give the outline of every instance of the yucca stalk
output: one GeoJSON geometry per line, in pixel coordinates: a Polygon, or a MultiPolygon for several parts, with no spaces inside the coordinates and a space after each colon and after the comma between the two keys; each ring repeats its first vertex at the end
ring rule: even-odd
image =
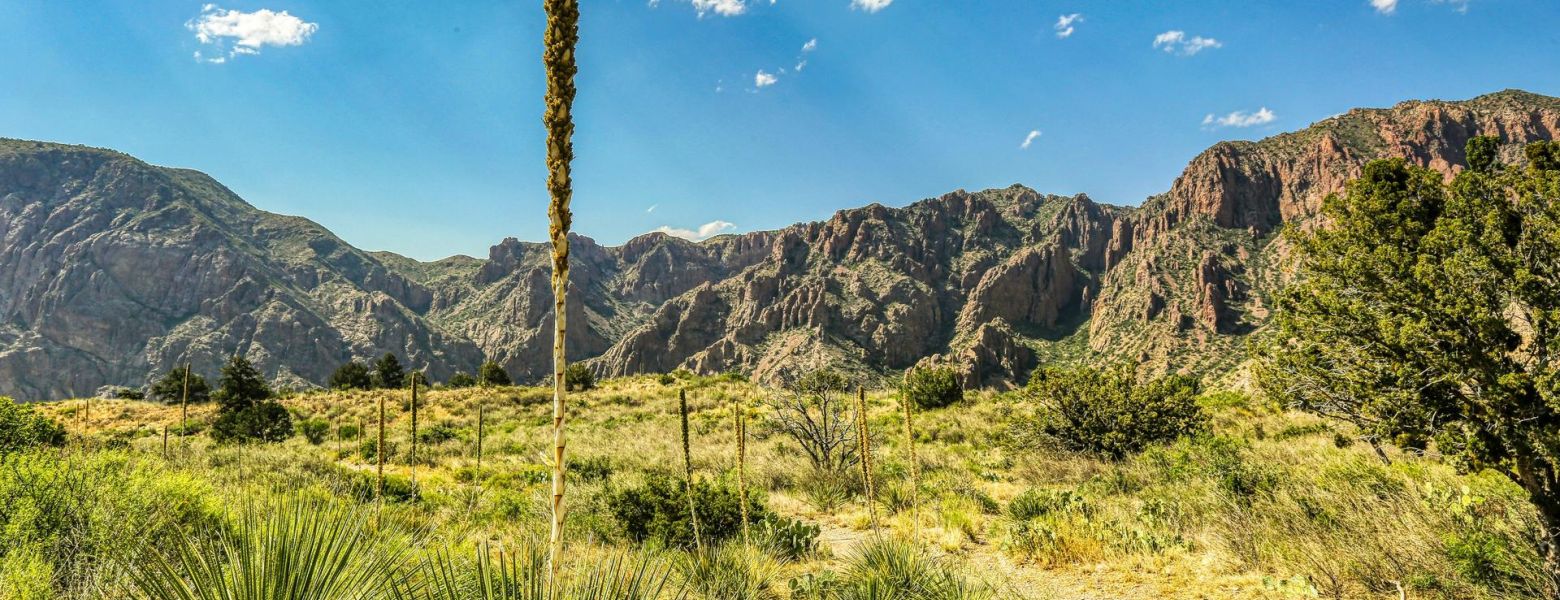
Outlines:
{"type": "Polygon", "coordinates": [[[410,450],[408,462],[411,469],[411,480],[415,485],[416,479],[416,462],[417,434],[418,422],[417,418],[418,412],[418,378],[415,374],[411,377],[410,424],[410,431],[411,435],[410,444],[410,450]]]}
{"type": "Polygon", "coordinates": [[[737,461],[737,483],[741,516],[741,532],[744,546],[750,545],[748,504],[745,480],[745,456],[746,452],[745,439],[745,411],[741,400],[736,400],[733,405],[736,437],[737,461]]]}
{"type": "Polygon", "coordinates": [[[566,415],[565,352],[567,291],[569,279],[569,235],[572,218],[570,207],[572,196],[571,165],[573,156],[572,141],[573,125],[571,111],[576,91],[574,79],[576,73],[575,50],[578,40],[579,0],[543,0],[547,21],[544,38],[543,59],[547,82],[543,120],[548,134],[547,151],[550,231],[553,265],[551,283],[554,295],[553,385],[554,389],[554,443],[550,547],[548,563],[549,588],[555,595],[560,588],[558,579],[562,560],[565,511],[566,451],[565,425],[566,415]]]}
{"type": "Polygon", "coordinates": [[[865,500],[869,513],[869,518],[875,531],[878,525],[875,503],[876,497],[872,472],[870,436],[866,411],[865,388],[859,388],[856,402],[857,426],[857,432],[864,487],[865,500]]]}
{"type": "Polygon", "coordinates": [[[478,418],[478,427],[476,443],[476,465],[479,473],[482,465],[485,416],[485,404],[479,403],[478,418]]]}
{"type": "Polygon", "coordinates": [[[378,400],[378,424],[376,454],[377,470],[375,494],[376,501],[382,506],[383,500],[383,493],[385,478],[384,474],[385,452],[385,420],[386,415],[385,402],[385,396],[381,394],[378,400]]]}
{"type": "Polygon", "coordinates": [[[690,520],[696,548],[699,552],[703,553],[703,547],[698,518],[696,502],[694,492],[694,473],[691,458],[691,451],[689,424],[689,412],[686,394],[686,390],[679,390],[679,410],[681,418],[681,433],[682,449],[685,466],[686,490],[687,501],[690,513],[690,520]]]}
{"type": "Polygon", "coordinates": [[[919,514],[919,468],[914,435],[913,414],[913,406],[907,395],[901,394],[901,403],[904,416],[904,438],[909,466],[910,492],[910,499],[914,534],[918,536],[920,523],[919,514]]]}
{"type": "Polygon", "coordinates": [[[168,447],[168,427],[165,423],[162,428],[162,456],[165,461],[169,458],[168,447]]]}
{"type": "MultiPolygon", "coordinates": [[[[181,424],[180,435],[182,441],[188,436],[188,414],[187,407],[191,374],[191,364],[186,361],[186,367],[184,371],[183,383],[181,397],[181,424]]],[[[181,447],[187,447],[187,444],[181,444],[181,447]]]]}

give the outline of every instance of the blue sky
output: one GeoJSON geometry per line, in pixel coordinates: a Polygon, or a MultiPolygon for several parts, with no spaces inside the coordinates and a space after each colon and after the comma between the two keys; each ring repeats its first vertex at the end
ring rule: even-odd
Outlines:
{"type": "MultiPolygon", "coordinates": [[[[1552,0],[1206,0],[584,0],[576,136],[576,230],[611,245],[660,226],[707,233],[775,228],[872,202],[900,205],[949,191],[1023,184],[1052,193],[1087,193],[1099,201],[1131,205],[1165,189],[1194,154],[1220,139],[1257,138],[1296,128],[1356,106],[1385,106],[1410,98],[1465,98],[1510,87],[1560,95],[1560,3],[1552,0]]],[[[313,218],[357,246],[431,259],[458,253],[480,256],[506,235],[537,241],[546,236],[541,103],[540,2],[480,1],[233,0],[216,4],[163,0],[0,0],[0,136],[111,147],[154,163],[205,170],[262,209],[313,218]]]]}

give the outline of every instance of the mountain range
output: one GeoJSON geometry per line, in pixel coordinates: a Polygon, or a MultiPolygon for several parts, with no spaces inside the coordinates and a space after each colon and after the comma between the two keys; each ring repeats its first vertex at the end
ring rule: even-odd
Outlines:
{"type": "MultiPolygon", "coordinates": [[[[1464,166],[1463,144],[1474,135],[1498,136],[1507,161],[1521,161],[1521,145],[1560,133],[1560,99],[1510,89],[1465,101],[1409,101],[1384,109],[1358,109],[1258,142],[1222,142],[1197,155],[1167,191],[1131,208],[1096,203],[1086,196],[1051,196],[1020,186],[972,192],[956,191],[898,208],[877,204],[840,211],[826,221],[692,242],[652,232],[612,248],[573,236],[569,355],[607,376],[686,369],[703,372],[737,370],[770,382],[827,364],[867,377],[888,377],[919,363],[949,363],[970,386],[1014,386],[1043,362],[1130,361],[1156,371],[1215,372],[1243,359],[1245,337],[1266,323],[1271,294],[1289,278],[1282,228],[1310,223],[1326,195],[1338,192],[1371,159],[1397,156],[1451,176],[1464,166]]],[[[504,239],[483,259],[460,256],[429,262],[355,248],[310,220],[260,211],[212,178],[196,171],[156,166],[108,149],[0,138],[0,394],[31,400],[89,395],[103,385],[139,386],[185,360],[209,375],[232,353],[244,354],[280,386],[320,385],[341,362],[392,353],[438,380],[495,359],[520,381],[541,379],[551,368],[550,248],[543,244],[504,239]]]]}

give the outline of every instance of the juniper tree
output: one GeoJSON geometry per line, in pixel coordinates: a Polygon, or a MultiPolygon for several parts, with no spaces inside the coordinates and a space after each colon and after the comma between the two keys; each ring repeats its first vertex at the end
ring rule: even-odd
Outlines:
{"type": "Polygon", "coordinates": [[[1446,184],[1441,174],[1396,159],[1369,162],[1360,178],[1323,203],[1322,226],[1313,231],[1287,231],[1298,267],[1298,281],[1280,294],[1270,336],[1259,349],[1258,383],[1270,396],[1316,413],[1351,421],[1368,439],[1416,449],[1431,446],[1467,470],[1491,469],[1509,477],[1526,491],[1546,527],[1541,544],[1551,578],[1560,582],[1560,316],[1560,168],[1552,142],[1528,147],[1529,166],[1515,167],[1490,163],[1492,140],[1476,139],[1467,150],[1481,161],[1446,184]]]}

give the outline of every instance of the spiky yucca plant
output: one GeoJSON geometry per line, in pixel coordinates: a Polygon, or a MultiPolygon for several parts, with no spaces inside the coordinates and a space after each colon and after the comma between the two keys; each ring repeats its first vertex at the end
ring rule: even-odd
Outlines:
{"type": "Polygon", "coordinates": [[[686,394],[686,390],[679,390],[679,408],[681,428],[682,453],[685,465],[686,491],[691,526],[696,548],[702,553],[703,547],[700,531],[697,507],[694,490],[694,472],[691,460],[690,433],[689,428],[689,413],[686,394]]]}
{"type": "Polygon", "coordinates": [[[495,549],[485,544],[478,547],[472,559],[457,559],[446,553],[439,553],[421,562],[418,577],[404,579],[392,589],[390,600],[681,600],[686,594],[672,582],[672,570],[650,555],[613,554],[610,558],[593,563],[591,568],[580,576],[560,583],[556,594],[548,591],[548,548],[540,543],[521,542],[512,550],[495,549]]]}
{"type": "Polygon", "coordinates": [[[566,300],[569,277],[569,234],[572,217],[570,206],[572,195],[571,167],[573,125],[571,111],[576,91],[574,77],[576,73],[575,50],[578,40],[579,0],[543,0],[547,21],[544,36],[543,59],[547,82],[543,120],[548,132],[547,161],[549,172],[547,184],[550,194],[549,211],[553,266],[551,282],[554,295],[553,383],[554,387],[554,443],[549,570],[550,588],[556,592],[558,575],[563,553],[564,505],[566,470],[565,450],[566,386],[565,376],[566,300]]]}
{"type": "Polygon", "coordinates": [[[142,600],[365,600],[383,597],[404,571],[403,555],[393,544],[378,544],[361,525],[367,520],[356,510],[316,501],[294,500],[266,506],[252,505],[243,510],[234,532],[223,534],[215,542],[202,542],[183,535],[172,557],[155,552],[131,568],[132,597],[142,600]]]}

